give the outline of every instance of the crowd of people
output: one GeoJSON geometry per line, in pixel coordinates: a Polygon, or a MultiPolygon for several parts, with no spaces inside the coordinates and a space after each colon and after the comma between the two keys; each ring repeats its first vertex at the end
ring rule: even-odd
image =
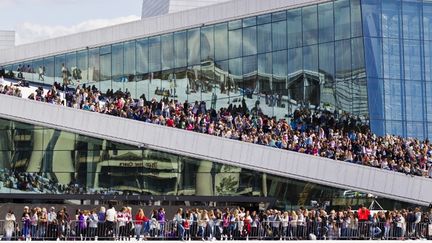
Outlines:
{"type": "MultiPolygon", "coordinates": [[[[138,99],[133,99],[130,93],[126,92],[109,90],[103,93],[94,86],[79,86],[75,89],[70,89],[55,82],[51,89],[45,93],[43,88],[39,88],[27,98],[30,99],[116,116],[198,132],[292,151],[358,164],[419,176],[432,177],[432,146],[429,140],[420,140],[416,138],[405,138],[393,135],[377,136],[370,131],[367,120],[345,113],[330,112],[318,109],[313,110],[305,109],[296,110],[289,120],[266,116],[261,110],[258,101],[250,110],[244,99],[239,106],[231,105],[218,109],[208,109],[205,101],[191,103],[187,100],[183,102],[165,97],[160,100],[153,99],[147,100],[144,94],[138,99]]],[[[19,88],[12,86],[0,87],[0,93],[20,96],[19,88]]]]}
{"type": "Polygon", "coordinates": [[[92,189],[78,183],[74,180],[67,184],[62,184],[51,178],[48,174],[39,172],[20,172],[8,169],[0,169],[0,189],[13,190],[29,193],[56,194],[75,194],[79,195],[86,194],[113,195],[121,195],[125,192],[115,190],[108,188],[99,188],[98,190],[92,189]]]}
{"type": "Polygon", "coordinates": [[[111,203],[106,210],[104,206],[93,210],[76,210],[75,214],[68,212],[66,206],[57,211],[54,207],[48,209],[37,207],[30,209],[27,205],[23,210],[21,218],[17,217],[10,209],[3,222],[4,239],[8,240],[17,239],[26,239],[43,240],[48,239],[71,240],[75,239],[83,240],[106,239],[127,240],[133,238],[138,240],[159,238],[164,239],[199,240],[258,239],[290,240],[315,239],[429,239],[432,235],[432,209],[422,211],[420,208],[386,211],[371,211],[362,204],[356,211],[349,207],[339,211],[332,210],[328,211],[318,208],[307,209],[302,207],[296,210],[289,210],[283,211],[271,209],[258,211],[245,209],[240,207],[219,209],[185,209],[179,208],[174,215],[167,215],[164,208],[154,209],[148,212],[147,216],[143,209],[139,208],[135,214],[130,207],[123,207],[118,211],[111,203]]]}

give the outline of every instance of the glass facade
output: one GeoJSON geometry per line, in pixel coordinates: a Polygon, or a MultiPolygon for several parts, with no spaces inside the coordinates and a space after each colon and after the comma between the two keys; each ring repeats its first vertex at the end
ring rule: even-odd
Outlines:
{"type": "Polygon", "coordinates": [[[373,131],[381,135],[388,133],[401,135],[405,137],[430,138],[432,134],[432,114],[429,110],[432,104],[431,83],[432,83],[431,70],[432,44],[431,40],[432,20],[432,1],[426,0],[421,1],[405,0],[362,0],[362,15],[366,63],[370,121],[373,131]]]}
{"type": "Polygon", "coordinates": [[[363,42],[361,26],[361,0],[339,0],[334,2],[330,2],[255,16],[169,33],[62,54],[5,66],[7,70],[17,71],[19,67],[26,66],[23,73],[28,80],[49,85],[55,82],[63,82],[61,68],[63,63],[68,70],[71,83],[78,84],[94,85],[104,92],[108,89],[128,89],[134,99],[145,95],[146,99],[168,97],[184,101],[204,100],[214,108],[226,107],[230,104],[240,105],[244,98],[249,110],[260,111],[267,115],[281,118],[290,116],[294,110],[302,107],[313,108],[318,107],[364,115],[368,114],[366,79],[363,52],[363,42]],[[39,69],[43,70],[43,78],[40,77],[39,69]]]}
{"type": "Polygon", "coordinates": [[[307,6],[254,16],[133,40],[6,65],[6,70],[16,72],[19,68],[27,80],[49,85],[55,82],[62,82],[61,68],[63,64],[68,68],[70,82],[95,86],[104,92],[108,89],[127,89],[135,99],[144,95],[146,99],[168,97],[182,101],[204,100],[215,110],[230,105],[240,105],[243,98],[249,110],[280,118],[288,117],[298,108],[318,108],[339,112],[348,112],[368,118],[373,132],[379,135],[394,134],[406,137],[429,138],[432,133],[432,92],[432,0],[335,0],[307,6]]]}
{"type": "MultiPolygon", "coordinates": [[[[361,203],[371,203],[375,198],[363,193],[359,193],[267,174],[250,170],[168,153],[132,146],[24,123],[0,119],[0,194],[31,194],[34,201],[45,195],[70,195],[85,194],[105,196],[115,195],[117,200],[122,200],[122,196],[127,196],[129,201],[135,196],[143,195],[162,196],[226,196],[255,198],[260,197],[275,198],[279,207],[286,208],[310,205],[311,200],[321,202],[327,201],[333,206],[357,205],[361,203]]],[[[390,200],[379,199],[381,203],[389,208],[402,205],[390,200]]]]}

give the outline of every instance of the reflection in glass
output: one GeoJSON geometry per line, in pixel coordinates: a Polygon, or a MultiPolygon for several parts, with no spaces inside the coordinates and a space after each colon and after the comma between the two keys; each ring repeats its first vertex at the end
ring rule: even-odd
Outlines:
{"type": "Polygon", "coordinates": [[[303,7],[302,10],[302,15],[303,21],[302,19],[303,31],[303,45],[310,45],[318,43],[318,23],[317,10],[317,6],[315,5],[311,5],[313,6],[303,7]]]}
{"type": "Polygon", "coordinates": [[[55,65],[54,63],[55,69],[55,77],[54,81],[58,83],[63,84],[63,74],[62,70],[64,66],[65,68],[65,55],[59,55],[55,56],[55,65]]]}
{"type": "Polygon", "coordinates": [[[54,57],[47,57],[49,58],[44,58],[44,68],[45,66],[44,75],[44,84],[52,85],[54,82],[54,75],[55,71],[54,62],[54,57]]]}
{"type": "Polygon", "coordinates": [[[271,24],[266,24],[262,25],[259,25],[257,28],[258,33],[257,34],[258,39],[257,40],[258,48],[258,53],[262,53],[269,52],[272,50],[272,39],[271,24]]]}
{"type": "Polygon", "coordinates": [[[280,21],[278,22],[272,23],[272,37],[273,51],[276,51],[286,49],[287,45],[287,35],[286,37],[287,31],[286,33],[287,26],[286,21],[280,21]]]}
{"type": "Polygon", "coordinates": [[[230,30],[229,33],[229,58],[236,58],[241,56],[242,54],[242,30],[240,29],[236,29],[238,30],[230,30]]]}
{"type": "Polygon", "coordinates": [[[328,2],[330,3],[319,4],[318,7],[318,21],[319,41],[320,43],[332,41],[334,40],[334,25],[333,6],[333,2],[328,2]]]}
{"type": "Polygon", "coordinates": [[[78,51],[77,54],[77,68],[75,72],[73,74],[74,79],[83,83],[89,82],[88,81],[88,54],[87,50],[83,50],[85,51],[78,51]]]}
{"type": "Polygon", "coordinates": [[[173,34],[167,34],[162,36],[161,37],[161,47],[162,57],[161,55],[162,63],[162,70],[166,70],[173,69],[174,67],[174,58],[173,60],[174,52],[174,43],[173,34]]]}
{"type": "Polygon", "coordinates": [[[192,29],[187,31],[188,45],[188,65],[197,65],[199,64],[201,59],[200,52],[200,30],[201,29],[197,28],[196,29],[192,29]]]}
{"type": "Polygon", "coordinates": [[[257,54],[257,27],[255,26],[251,27],[245,28],[243,30],[243,54],[244,56],[253,55],[257,54]]]}
{"type": "Polygon", "coordinates": [[[200,42],[201,50],[201,61],[203,62],[207,61],[214,60],[214,27],[212,26],[206,26],[201,29],[201,38],[200,42]]]}
{"type": "Polygon", "coordinates": [[[290,48],[302,46],[302,10],[300,9],[293,9],[287,11],[287,23],[288,29],[287,33],[288,39],[288,48],[290,48]]]}
{"type": "Polygon", "coordinates": [[[215,25],[214,29],[215,43],[215,59],[218,60],[224,60],[228,59],[228,28],[226,23],[221,23],[223,24],[219,24],[215,25]]]}
{"type": "MultiPolygon", "coordinates": [[[[113,80],[120,80],[123,72],[123,44],[117,44],[113,46],[111,55],[111,46],[105,46],[100,48],[100,81],[111,81],[111,75],[113,80]]],[[[111,82],[103,82],[105,83],[104,87],[101,87],[101,89],[104,93],[108,88],[111,88],[111,82]]]]}
{"type": "Polygon", "coordinates": [[[183,32],[178,32],[174,33],[174,55],[175,67],[177,68],[182,67],[186,67],[187,65],[187,32],[185,31],[181,31],[183,32]]]}
{"type": "Polygon", "coordinates": [[[136,66],[137,76],[137,80],[143,80],[144,76],[144,74],[148,73],[149,66],[148,57],[148,39],[146,38],[144,39],[137,40],[136,45],[136,55],[137,59],[136,66]]]}
{"type": "Polygon", "coordinates": [[[99,48],[93,48],[88,50],[88,61],[89,65],[88,68],[89,74],[88,72],[90,82],[96,82],[100,80],[100,72],[99,53],[99,48]]]}
{"type": "Polygon", "coordinates": [[[343,39],[350,38],[351,34],[351,29],[350,31],[351,26],[350,19],[350,1],[348,0],[340,0],[334,2],[334,8],[335,30],[335,40],[339,40],[343,39]]]}

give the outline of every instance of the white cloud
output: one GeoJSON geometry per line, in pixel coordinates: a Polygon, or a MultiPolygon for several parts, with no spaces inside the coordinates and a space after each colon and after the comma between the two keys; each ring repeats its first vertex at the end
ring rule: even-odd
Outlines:
{"type": "MultiPolygon", "coordinates": [[[[16,26],[16,45],[24,44],[46,39],[62,36],[85,31],[104,27],[138,20],[141,18],[135,15],[130,15],[130,16],[114,18],[115,19],[94,19],[85,21],[72,26],[54,25],[43,25],[27,22],[21,23],[16,26]]],[[[49,1],[47,0],[39,0],[42,1],[49,1]]],[[[73,0],[67,0],[70,1],[75,1],[73,0]]]]}

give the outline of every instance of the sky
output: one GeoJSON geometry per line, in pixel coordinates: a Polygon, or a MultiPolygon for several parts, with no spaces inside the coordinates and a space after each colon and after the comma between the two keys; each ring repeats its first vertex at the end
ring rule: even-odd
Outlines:
{"type": "Polygon", "coordinates": [[[28,43],[36,41],[102,27],[136,20],[140,19],[142,0],[0,0],[1,17],[0,26],[0,30],[16,30],[16,45],[28,43]]]}

